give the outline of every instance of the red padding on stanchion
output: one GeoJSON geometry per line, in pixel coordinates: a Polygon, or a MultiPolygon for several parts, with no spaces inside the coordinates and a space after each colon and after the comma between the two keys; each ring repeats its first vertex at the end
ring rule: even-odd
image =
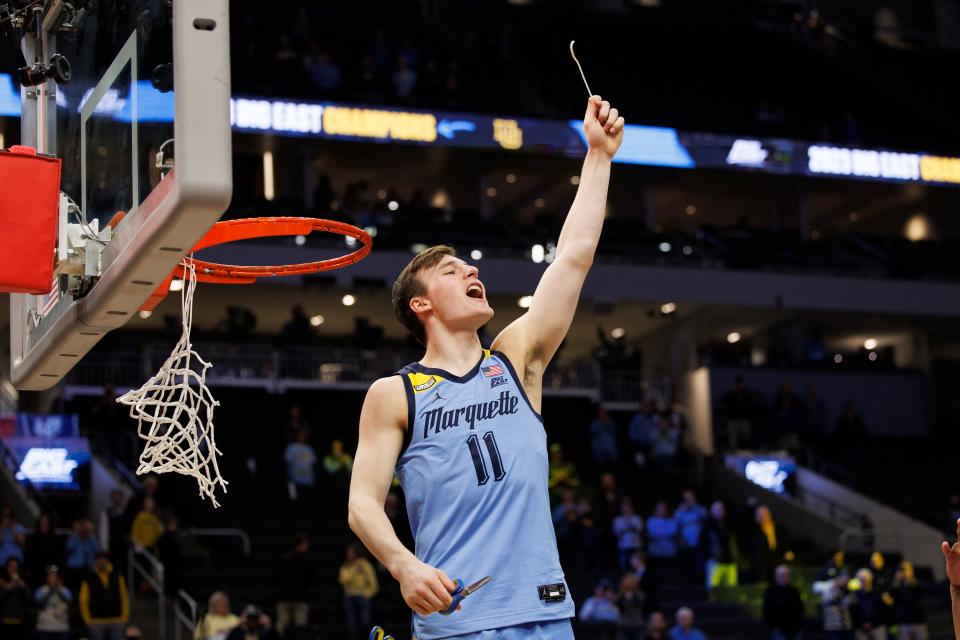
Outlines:
{"type": "Polygon", "coordinates": [[[32,147],[14,146],[6,151],[0,150],[0,259],[0,292],[15,293],[46,294],[50,291],[53,280],[59,197],[61,163],[60,159],[38,156],[32,147]]]}

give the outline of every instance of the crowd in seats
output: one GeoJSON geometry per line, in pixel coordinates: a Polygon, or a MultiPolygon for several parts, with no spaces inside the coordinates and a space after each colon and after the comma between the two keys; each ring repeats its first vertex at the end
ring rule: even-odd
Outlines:
{"type": "Polygon", "coordinates": [[[89,638],[93,640],[139,640],[142,631],[130,622],[130,589],[151,590],[146,582],[132,585],[127,583],[128,554],[152,553],[165,564],[166,588],[175,591],[178,585],[180,570],[179,520],[174,514],[158,511],[158,479],[150,477],[144,481],[141,491],[129,499],[120,491],[113,491],[110,504],[97,519],[98,527],[90,516],[76,517],[68,533],[56,528],[53,514],[41,513],[30,529],[15,520],[12,509],[4,506],[0,526],[0,637],[16,640],[69,640],[73,638],[89,638]]]}

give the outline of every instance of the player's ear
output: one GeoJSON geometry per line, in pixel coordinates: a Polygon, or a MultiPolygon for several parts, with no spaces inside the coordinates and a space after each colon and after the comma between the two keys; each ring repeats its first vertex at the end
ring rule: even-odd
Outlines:
{"type": "Polygon", "coordinates": [[[432,306],[428,298],[424,296],[416,296],[410,299],[410,308],[415,313],[419,313],[430,310],[432,306]]]}

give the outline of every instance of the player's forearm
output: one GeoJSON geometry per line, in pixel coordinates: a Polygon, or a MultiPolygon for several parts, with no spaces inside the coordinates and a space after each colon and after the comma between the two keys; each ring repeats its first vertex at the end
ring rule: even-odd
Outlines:
{"type": "Polygon", "coordinates": [[[396,579],[404,563],[417,560],[414,554],[404,546],[397,536],[395,531],[382,506],[369,498],[351,498],[348,513],[348,522],[350,527],[368,549],[387,569],[396,579]]]}
{"type": "Polygon", "coordinates": [[[951,584],[950,589],[952,605],[952,616],[955,635],[956,640],[960,640],[960,588],[951,584]]]}
{"type": "Polygon", "coordinates": [[[612,158],[602,151],[589,150],[584,161],[576,196],[564,222],[557,246],[557,258],[571,259],[578,263],[588,264],[592,262],[602,229],[611,170],[612,158]]]}

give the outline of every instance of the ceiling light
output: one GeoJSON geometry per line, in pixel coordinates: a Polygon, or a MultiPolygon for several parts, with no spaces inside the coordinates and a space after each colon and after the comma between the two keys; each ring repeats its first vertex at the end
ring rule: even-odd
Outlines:
{"type": "Polygon", "coordinates": [[[515,183],[517,179],[515,174],[509,173],[511,174],[507,174],[505,178],[506,182],[511,184],[515,183]]]}
{"type": "Polygon", "coordinates": [[[537,198],[534,203],[535,207],[538,208],[543,208],[545,205],[545,200],[542,198],[537,198]]]}
{"type": "Polygon", "coordinates": [[[416,243],[411,246],[411,250],[414,254],[418,254],[424,251],[428,248],[426,244],[420,243],[416,243]]]}
{"type": "Polygon", "coordinates": [[[872,362],[876,361],[878,357],[877,353],[873,351],[871,351],[868,355],[868,359],[872,362]]]}
{"type": "Polygon", "coordinates": [[[396,200],[392,200],[388,203],[387,207],[389,211],[393,212],[398,210],[399,208],[399,204],[396,200]]]}
{"type": "Polygon", "coordinates": [[[856,222],[859,220],[859,216],[857,212],[854,211],[849,214],[849,220],[852,222],[856,222]]]}
{"type": "Polygon", "coordinates": [[[387,194],[386,190],[382,189],[377,190],[377,195],[378,199],[382,200],[386,198],[387,194]]]}
{"type": "Polygon", "coordinates": [[[843,360],[843,356],[838,353],[834,355],[833,360],[836,364],[840,364],[843,360]]]}
{"type": "Polygon", "coordinates": [[[496,197],[497,193],[497,191],[495,187],[488,187],[486,190],[486,195],[491,198],[496,197]]]}
{"type": "Polygon", "coordinates": [[[918,213],[909,218],[904,228],[904,234],[907,239],[915,242],[930,239],[931,231],[929,220],[924,214],[918,213]]]}
{"type": "Polygon", "coordinates": [[[741,339],[740,333],[736,332],[732,332],[727,335],[726,339],[729,344],[734,344],[738,343],[741,339]]]}
{"type": "Polygon", "coordinates": [[[475,249],[471,251],[470,256],[473,260],[478,260],[482,259],[483,255],[482,251],[478,249],[475,249]]]}
{"type": "Polygon", "coordinates": [[[676,309],[676,304],[672,302],[669,302],[661,305],[660,310],[662,314],[667,315],[673,313],[676,309]]]}
{"type": "Polygon", "coordinates": [[[572,175],[569,180],[570,184],[575,186],[580,184],[580,177],[577,175],[572,175]]]}
{"type": "Polygon", "coordinates": [[[542,263],[545,258],[545,250],[544,246],[540,244],[537,244],[532,247],[531,252],[531,258],[534,263],[542,263]]]}
{"type": "Polygon", "coordinates": [[[863,345],[866,350],[873,350],[877,348],[878,344],[876,339],[871,338],[865,340],[863,345]]]}
{"type": "Polygon", "coordinates": [[[345,294],[342,299],[342,304],[345,306],[353,306],[356,302],[356,297],[351,294],[345,294]]]}
{"type": "Polygon", "coordinates": [[[670,243],[668,242],[661,242],[659,245],[659,250],[664,253],[667,253],[671,251],[672,247],[670,243]]]}
{"type": "Polygon", "coordinates": [[[295,244],[299,246],[303,246],[305,244],[306,240],[306,236],[304,235],[298,235],[296,236],[295,237],[295,244]]]}
{"type": "Polygon", "coordinates": [[[621,327],[616,327],[611,332],[611,336],[615,339],[620,339],[624,337],[625,333],[625,329],[621,327]]]}
{"type": "Polygon", "coordinates": [[[693,249],[690,245],[686,245],[682,248],[682,252],[684,256],[689,256],[693,254],[693,249]]]}
{"type": "Polygon", "coordinates": [[[310,324],[316,328],[324,323],[325,319],[323,315],[315,315],[310,318],[310,324]]]}
{"type": "Polygon", "coordinates": [[[148,310],[142,310],[138,312],[141,319],[147,319],[151,317],[152,313],[152,311],[148,310]]]}
{"type": "Polygon", "coordinates": [[[347,247],[352,248],[356,246],[357,242],[357,240],[351,236],[345,236],[344,239],[347,246],[347,247]]]}
{"type": "Polygon", "coordinates": [[[518,301],[518,306],[525,309],[530,307],[532,303],[533,297],[534,296],[528,295],[521,297],[518,301]]]}
{"type": "Polygon", "coordinates": [[[697,210],[695,206],[691,204],[685,207],[685,211],[688,216],[691,216],[695,215],[697,210]]]}
{"type": "Polygon", "coordinates": [[[172,292],[177,292],[182,290],[184,283],[182,279],[173,279],[170,284],[169,291],[172,292]]]}

